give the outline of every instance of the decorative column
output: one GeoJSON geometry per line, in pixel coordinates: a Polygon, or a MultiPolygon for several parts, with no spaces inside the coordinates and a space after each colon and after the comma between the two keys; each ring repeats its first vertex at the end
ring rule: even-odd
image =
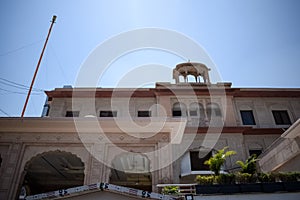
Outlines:
{"type": "Polygon", "coordinates": [[[95,143],[92,148],[93,155],[91,159],[90,166],[91,164],[89,171],[90,169],[90,173],[88,173],[89,177],[86,184],[91,184],[104,181],[102,175],[104,171],[104,165],[101,161],[104,153],[104,144],[100,143],[95,143]],[[93,156],[97,156],[98,157],[93,157],[93,156]]]}

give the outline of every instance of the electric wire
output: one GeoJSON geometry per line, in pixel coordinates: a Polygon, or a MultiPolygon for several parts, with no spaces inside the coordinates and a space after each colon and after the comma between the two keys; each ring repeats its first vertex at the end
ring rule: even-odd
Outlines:
{"type": "MultiPolygon", "coordinates": [[[[22,89],[29,90],[30,87],[22,84],[11,81],[4,78],[1,78],[0,76],[0,83],[2,83],[2,84],[17,88],[22,89]]],[[[45,90],[38,88],[34,88],[31,90],[38,92],[42,92],[45,90]]]]}
{"type": "MultiPolygon", "coordinates": [[[[18,94],[26,95],[28,93],[24,92],[21,92],[13,91],[1,88],[0,89],[1,90],[9,93],[18,94]]],[[[32,93],[32,95],[42,95],[42,93],[32,93]]]]}
{"type": "Polygon", "coordinates": [[[10,115],[2,109],[0,107],[0,111],[7,116],[10,117],[10,115]]]}
{"type": "Polygon", "coordinates": [[[20,47],[13,50],[12,50],[5,52],[1,53],[0,56],[0,57],[15,53],[16,52],[26,48],[30,46],[32,46],[41,42],[42,41],[44,40],[42,39],[37,41],[36,41],[26,45],[20,47]]]}
{"type": "MultiPolygon", "coordinates": [[[[23,87],[15,85],[4,82],[1,80],[0,79],[0,84],[1,84],[12,87],[17,88],[23,90],[27,90],[28,92],[29,88],[25,87],[21,86],[23,87]]],[[[41,92],[41,90],[33,89],[33,91],[40,92],[41,92]]]]}
{"type": "Polygon", "coordinates": [[[51,44],[51,41],[49,44],[52,54],[53,54],[56,61],[62,74],[65,79],[67,79],[67,77],[65,71],[64,71],[62,66],[60,60],[59,60],[54,48],[51,44]]]}
{"type": "MultiPolygon", "coordinates": [[[[1,96],[13,94],[22,95],[27,95],[27,94],[30,89],[30,87],[29,86],[14,82],[7,79],[3,78],[0,77],[0,94],[1,96]],[[2,88],[1,86],[2,84],[2,88]]],[[[45,39],[41,39],[34,42],[24,45],[12,50],[0,53],[0,58],[2,57],[16,53],[29,47],[38,44],[44,40],[45,39]]],[[[32,95],[44,95],[42,94],[45,90],[38,88],[32,87],[32,95]]],[[[0,109],[0,113],[1,112],[9,117],[11,116],[6,112],[4,110],[0,109]]],[[[34,104],[34,109],[36,113],[36,110],[35,106],[34,104]]],[[[59,65],[61,64],[58,61],[59,65]]],[[[56,60],[57,58],[55,54],[56,60]]]]}

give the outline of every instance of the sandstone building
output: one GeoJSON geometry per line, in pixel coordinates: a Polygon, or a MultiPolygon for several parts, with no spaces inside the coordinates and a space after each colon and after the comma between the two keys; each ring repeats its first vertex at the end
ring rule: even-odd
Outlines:
{"type": "MultiPolygon", "coordinates": [[[[250,154],[261,154],[289,128],[300,116],[300,89],[278,88],[233,88],[230,83],[211,83],[209,76],[209,70],[204,64],[187,62],[177,65],[173,72],[173,77],[177,83],[158,83],[152,88],[57,88],[51,91],[46,91],[47,101],[42,117],[30,118],[0,118],[0,153],[1,157],[0,178],[0,199],[15,199],[23,189],[28,194],[35,194],[65,188],[100,182],[106,182],[151,191],[158,191],[156,184],[167,183],[192,183],[197,174],[207,174],[211,173],[204,162],[217,149],[227,146],[238,154],[229,158],[222,171],[233,171],[237,169],[236,160],[246,160],[250,154]]],[[[274,171],[295,170],[300,170],[298,166],[292,163],[285,165],[283,158],[281,163],[273,162],[267,170],[274,171]]],[[[292,158],[299,161],[299,135],[292,158]]]]}

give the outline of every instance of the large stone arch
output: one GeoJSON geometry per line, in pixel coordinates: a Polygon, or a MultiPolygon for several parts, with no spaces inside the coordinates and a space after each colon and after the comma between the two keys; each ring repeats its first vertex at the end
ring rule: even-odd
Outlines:
{"type": "MultiPolygon", "coordinates": [[[[27,146],[25,149],[25,150],[20,168],[23,170],[27,162],[31,160],[33,158],[37,156],[46,152],[54,151],[69,152],[75,155],[79,158],[81,159],[85,166],[89,166],[90,155],[89,157],[89,152],[82,146],[67,146],[69,147],[63,146],[52,146],[48,147],[42,146],[27,146]]],[[[84,172],[85,176],[87,175],[88,171],[87,167],[86,167],[84,172]]]]}
{"type": "Polygon", "coordinates": [[[40,145],[42,146],[27,146],[24,150],[23,158],[20,167],[18,178],[18,193],[19,193],[26,175],[26,170],[28,170],[28,165],[36,159],[42,156],[53,153],[60,153],[78,158],[82,163],[84,168],[83,171],[83,180],[81,184],[81,185],[86,184],[87,184],[89,171],[90,162],[89,164],[90,157],[88,152],[84,147],[80,146],[68,146],[70,147],[62,146],[57,146],[47,147],[40,145]]]}
{"type": "Polygon", "coordinates": [[[109,177],[109,182],[114,184],[131,187],[144,190],[151,191],[153,184],[153,175],[150,169],[151,161],[148,156],[142,153],[132,152],[124,152],[115,156],[112,160],[112,168],[110,168],[109,177]]]}

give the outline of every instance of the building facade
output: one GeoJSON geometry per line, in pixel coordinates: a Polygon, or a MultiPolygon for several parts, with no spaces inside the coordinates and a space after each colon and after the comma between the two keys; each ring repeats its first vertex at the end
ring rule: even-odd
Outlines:
{"type": "MultiPolygon", "coordinates": [[[[211,83],[209,76],[209,70],[204,64],[187,62],[177,65],[173,72],[174,83],[156,83],[155,88],[57,88],[51,91],[46,91],[47,99],[42,117],[36,118],[0,118],[0,151],[1,157],[0,180],[0,199],[14,199],[21,193],[34,194],[75,186],[100,182],[106,182],[151,191],[158,191],[156,184],[169,183],[193,183],[197,174],[207,174],[211,173],[204,162],[215,150],[228,146],[230,150],[234,150],[238,154],[229,158],[223,168],[224,172],[237,170],[236,160],[245,160],[252,154],[260,154],[265,150],[276,140],[300,117],[300,89],[278,88],[233,88],[230,83],[211,83]]],[[[270,170],[275,170],[276,166],[270,170]]]]}

